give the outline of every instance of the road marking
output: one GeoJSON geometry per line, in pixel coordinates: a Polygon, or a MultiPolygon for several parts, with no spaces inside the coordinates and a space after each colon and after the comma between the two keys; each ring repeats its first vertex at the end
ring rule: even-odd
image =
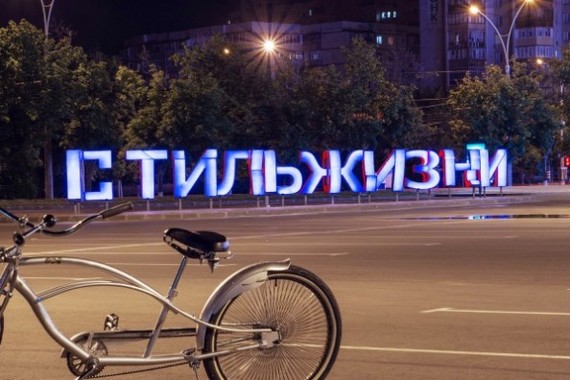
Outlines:
{"type": "Polygon", "coordinates": [[[73,253],[81,252],[98,251],[102,251],[116,249],[132,248],[136,248],[150,246],[155,246],[164,245],[164,243],[144,243],[142,244],[130,244],[107,246],[93,246],[85,248],[67,249],[63,250],[49,251],[34,252],[31,254],[38,255],[52,254],[73,253]]]}
{"type": "Polygon", "coordinates": [[[403,348],[383,347],[350,346],[346,346],[342,345],[340,349],[360,351],[385,352],[414,353],[436,354],[449,355],[479,356],[488,357],[524,358],[527,359],[545,359],[566,360],[570,360],[570,356],[564,355],[555,355],[533,354],[513,353],[491,352],[468,351],[446,350],[424,349],[403,348]]]}
{"type": "MultiPolygon", "coordinates": [[[[118,262],[120,263],[106,263],[107,265],[116,266],[150,266],[154,267],[159,266],[172,266],[177,267],[181,264],[179,263],[166,264],[162,263],[122,263],[118,262]]],[[[216,266],[220,267],[224,267],[235,266],[238,264],[219,264],[216,266]]],[[[204,266],[207,264],[193,263],[191,264],[185,264],[188,266],[204,266]]]]}
{"type": "Polygon", "coordinates": [[[231,250],[238,256],[258,256],[262,255],[275,256],[339,256],[350,255],[350,252],[334,252],[330,253],[330,252],[323,253],[311,252],[301,252],[297,251],[293,252],[279,252],[257,251],[258,252],[250,251],[235,251],[231,250]]]}
{"type": "Polygon", "coordinates": [[[483,310],[465,309],[443,308],[421,311],[421,313],[466,313],[489,314],[499,314],[522,315],[532,315],[555,316],[570,316],[570,313],[560,312],[545,312],[523,311],[515,311],[493,310],[483,310]]]}
{"type": "Polygon", "coordinates": [[[60,280],[69,281],[77,281],[94,280],[98,280],[103,278],[101,277],[94,277],[84,278],[64,277],[40,277],[34,276],[36,277],[25,277],[26,280],[55,280],[62,281],[60,280]]]}

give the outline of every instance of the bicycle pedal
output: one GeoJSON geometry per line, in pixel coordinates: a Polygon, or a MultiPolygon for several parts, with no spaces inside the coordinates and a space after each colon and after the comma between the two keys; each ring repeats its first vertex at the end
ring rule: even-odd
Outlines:
{"type": "Polygon", "coordinates": [[[119,324],[119,316],[113,313],[111,313],[106,316],[104,324],[104,330],[107,331],[114,331],[118,330],[119,324]]]}

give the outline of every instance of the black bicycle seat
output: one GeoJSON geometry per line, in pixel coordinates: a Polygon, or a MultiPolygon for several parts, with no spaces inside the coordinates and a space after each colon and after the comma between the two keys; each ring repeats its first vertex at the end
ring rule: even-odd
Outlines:
{"type": "Polygon", "coordinates": [[[179,228],[170,228],[164,231],[165,242],[167,238],[176,242],[176,243],[185,245],[190,248],[201,251],[205,253],[214,252],[226,252],[229,248],[229,242],[225,236],[215,232],[209,231],[199,231],[193,232],[179,228]]]}

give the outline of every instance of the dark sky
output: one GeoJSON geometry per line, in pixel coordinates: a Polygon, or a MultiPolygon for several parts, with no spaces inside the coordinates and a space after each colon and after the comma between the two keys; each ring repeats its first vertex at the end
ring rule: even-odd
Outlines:
{"type": "MultiPolygon", "coordinates": [[[[222,22],[230,5],[238,2],[235,0],[55,0],[52,15],[52,30],[54,23],[65,25],[76,33],[73,44],[84,46],[87,50],[98,49],[111,54],[117,53],[123,44],[123,40],[130,37],[146,33],[178,30],[209,25],[222,22]]],[[[40,0],[0,0],[0,27],[6,26],[9,20],[19,21],[24,18],[43,29],[42,9],[40,0]]],[[[52,0],[44,0],[45,3],[52,0]]]]}

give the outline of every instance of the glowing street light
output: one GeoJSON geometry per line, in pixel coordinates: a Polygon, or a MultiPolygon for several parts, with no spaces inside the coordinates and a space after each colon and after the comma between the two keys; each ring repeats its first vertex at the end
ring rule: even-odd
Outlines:
{"type": "Polygon", "coordinates": [[[501,34],[497,27],[485,13],[484,13],[475,5],[470,6],[469,11],[475,15],[480,14],[492,27],[498,36],[502,46],[505,62],[505,71],[507,78],[510,78],[510,72],[511,70],[509,60],[509,54],[510,40],[514,29],[515,23],[522,10],[526,4],[535,1],[533,0],[523,0],[523,1],[517,10],[513,18],[508,32],[506,36],[506,43],[504,39],[505,36],[501,34]]]}
{"type": "Polygon", "coordinates": [[[270,78],[275,79],[274,65],[274,61],[276,57],[276,53],[277,49],[276,42],[272,39],[268,38],[268,39],[263,40],[262,46],[262,50],[266,56],[267,62],[267,67],[269,74],[270,78]]]}
{"type": "Polygon", "coordinates": [[[276,47],[275,41],[268,39],[263,42],[263,49],[267,54],[271,54],[275,51],[276,47]]]}

